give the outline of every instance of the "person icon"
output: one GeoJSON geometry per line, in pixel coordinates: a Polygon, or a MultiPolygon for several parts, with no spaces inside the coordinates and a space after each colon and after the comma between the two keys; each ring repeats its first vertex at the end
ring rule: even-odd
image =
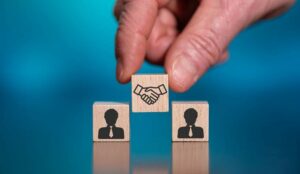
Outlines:
{"type": "Polygon", "coordinates": [[[124,139],[124,130],[121,128],[115,126],[116,122],[118,118],[118,112],[114,109],[110,109],[105,112],[104,117],[106,121],[107,125],[107,127],[103,127],[99,129],[98,134],[98,138],[101,139],[124,139]]]}
{"type": "Polygon", "coordinates": [[[178,138],[204,138],[203,128],[199,127],[196,127],[195,124],[198,114],[198,113],[195,109],[191,108],[188,108],[184,113],[184,117],[187,124],[185,127],[180,127],[178,130],[178,138]]]}

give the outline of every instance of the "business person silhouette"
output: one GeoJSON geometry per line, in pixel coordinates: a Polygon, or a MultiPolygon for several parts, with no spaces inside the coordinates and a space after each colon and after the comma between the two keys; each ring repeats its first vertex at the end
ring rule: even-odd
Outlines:
{"type": "Polygon", "coordinates": [[[118,117],[118,113],[117,111],[113,109],[110,109],[105,112],[104,117],[106,121],[107,125],[107,127],[100,128],[98,134],[98,138],[101,139],[124,139],[124,133],[123,129],[115,126],[118,117]]]}
{"type": "Polygon", "coordinates": [[[184,113],[184,117],[187,124],[185,127],[180,127],[178,130],[178,138],[204,138],[204,136],[203,129],[200,127],[196,127],[195,124],[198,114],[196,110],[192,108],[188,108],[184,113]]]}

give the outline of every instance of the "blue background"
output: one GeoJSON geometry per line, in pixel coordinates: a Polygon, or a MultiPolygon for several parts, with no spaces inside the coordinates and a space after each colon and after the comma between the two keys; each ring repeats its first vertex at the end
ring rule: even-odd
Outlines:
{"type": "MultiPolygon", "coordinates": [[[[115,78],[114,36],[117,26],[112,14],[114,1],[86,0],[53,0],[49,1],[29,0],[1,0],[0,6],[0,173],[6,174],[17,173],[92,173],[92,105],[94,101],[130,101],[130,85],[119,85],[115,78]]],[[[300,38],[300,5],[296,4],[288,13],[278,19],[258,24],[242,32],[231,44],[229,61],[212,69],[192,88],[184,94],[171,93],[170,100],[207,100],[210,104],[210,167],[212,173],[300,173],[300,167],[300,38]]],[[[171,155],[171,113],[132,113],[131,118],[131,165],[143,162],[161,161],[170,167],[171,155]]],[[[139,73],[162,73],[164,69],[145,63],[139,73]]]]}

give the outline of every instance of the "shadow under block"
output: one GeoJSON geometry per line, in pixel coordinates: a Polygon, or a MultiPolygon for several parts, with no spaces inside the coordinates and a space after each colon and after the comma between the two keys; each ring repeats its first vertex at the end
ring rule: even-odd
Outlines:
{"type": "Polygon", "coordinates": [[[130,147],[129,142],[94,142],[93,145],[93,173],[96,174],[117,174],[115,173],[129,174],[130,172],[130,147]]]}
{"type": "Polygon", "coordinates": [[[172,173],[175,174],[180,174],[184,173],[193,174],[209,174],[209,146],[208,142],[176,142],[172,143],[172,173]]]}
{"type": "Polygon", "coordinates": [[[132,112],[168,112],[169,110],[169,96],[168,75],[166,74],[144,74],[140,75],[132,75],[132,112]]]}
{"type": "Polygon", "coordinates": [[[207,102],[198,102],[194,101],[192,102],[172,102],[172,141],[209,141],[209,106],[207,102]]]}
{"type": "Polygon", "coordinates": [[[93,106],[93,141],[129,141],[130,139],[129,113],[129,104],[125,103],[102,102],[96,102],[93,106]]]}

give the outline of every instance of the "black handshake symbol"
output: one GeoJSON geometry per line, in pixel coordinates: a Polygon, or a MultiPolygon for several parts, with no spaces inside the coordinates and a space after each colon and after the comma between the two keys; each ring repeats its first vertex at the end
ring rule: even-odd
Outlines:
{"type": "Polygon", "coordinates": [[[167,90],[164,84],[162,84],[156,87],[144,87],[138,84],[135,88],[134,91],[135,94],[140,96],[143,101],[147,104],[150,105],[155,104],[158,100],[160,98],[158,97],[167,93],[167,90]]]}

